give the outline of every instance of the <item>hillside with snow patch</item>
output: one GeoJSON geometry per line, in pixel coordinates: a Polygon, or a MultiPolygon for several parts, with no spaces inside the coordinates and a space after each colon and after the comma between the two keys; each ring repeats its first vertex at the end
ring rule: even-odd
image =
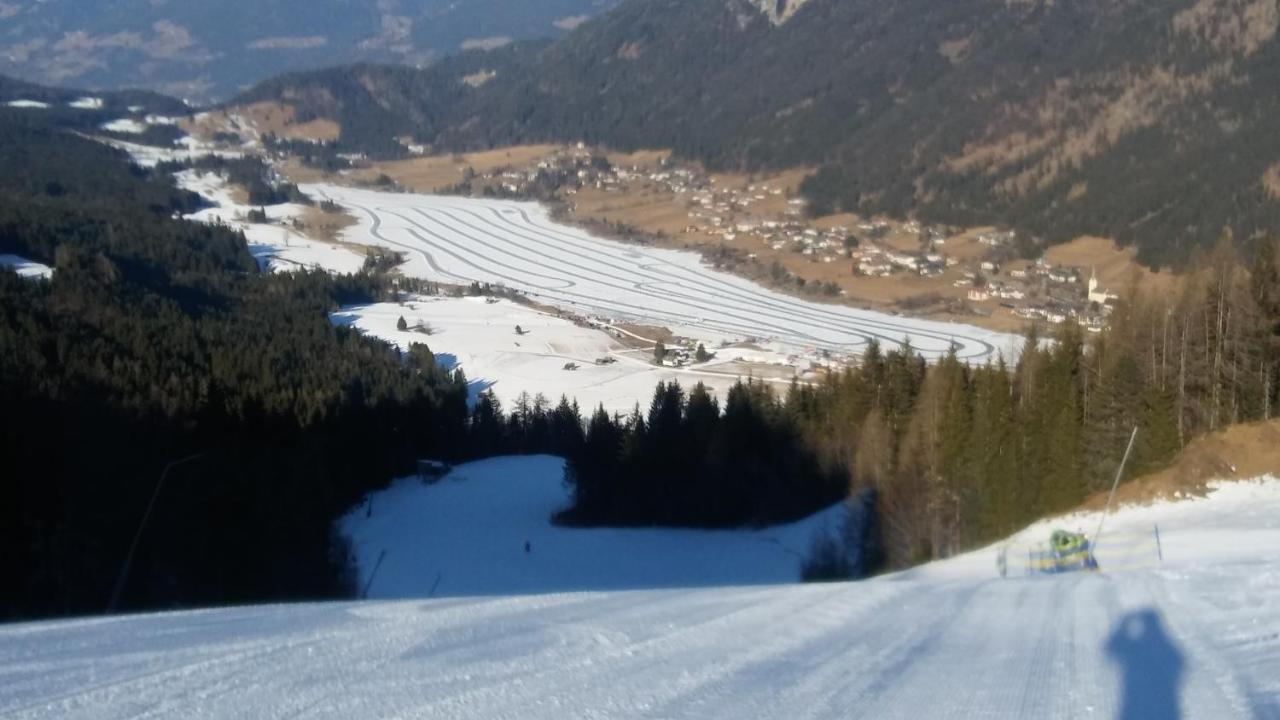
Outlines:
{"type": "MultiPolygon", "coordinates": [[[[696,587],[267,606],[0,626],[0,716],[7,718],[410,718],[814,718],[1183,718],[1271,720],[1280,712],[1280,479],[1215,485],[1207,498],[1125,509],[1107,521],[1119,533],[1161,526],[1164,564],[1123,572],[1001,579],[995,572],[996,546],[906,572],[857,583],[696,587]]],[[[516,584],[554,576],[553,563],[579,567],[578,581],[594,573],[602,585],[619,566],[689,567],[707,558],[695,539],[673,531],[555,531],[546,523],[551,497],[511,491],[554,462],[498,459],[460,468],[437,487],[402,482],[374,499],[374,517],[345,524],[360,542],[387,545],[389,557],[419,558],[418,571],[432,579],[446,561],[457,575],[471,567],[472,591],[520,590],[516,584]]],[[[719,565],[745,574],[776,561],[741,544],[719,565]]],[[[398,582],[415,582],[411,564],[383,567],[398,582]]],[[[1034,540],[1051,526],[1045,522],[1011,541],[1034,540]]],[[[1060,521],[1092,526],[1097,517],[1077,516],[1060,521]]]]}

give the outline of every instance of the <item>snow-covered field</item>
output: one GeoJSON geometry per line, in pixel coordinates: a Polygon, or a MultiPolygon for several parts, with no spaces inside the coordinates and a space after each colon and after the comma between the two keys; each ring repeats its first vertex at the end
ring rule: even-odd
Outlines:
{"type": "Polygon", "coordinates": [[[342,274],[359,272],[364,262],[364,256],[348,248],[313,239],[289,227],[289,223],[303,214],[307,208],[292,203],[262,207],[271,223],[252,223],[247,220],[248,213],[256,208],[236,202],[225,178],[213,173],[190,170],[175,174],[180,187],[199,194],[212,205],[186,217],[199,222],[227,224],[244,232],[250,251],[262,266],[279,272],[302,268],[317,268],[342,274]]]}
{"type": "Polygon", "coordinates": [[[739,359],[761,360],[767,353],[726,348],[716,350],[717,358],[706,364],[685,368],[657,367],[650,362],[651,353],[645,350],[626,352],[607,332],[575,323],[508,300],[489,302],[479,297],[452,298],[420,297],[401,303],[384,303],[346,308],[332,315],[334,320],[390,342],[405,350],[414,343],[427,344],[446,367],[461,366],[472,385],[474,394],[490,388],[508,411],[523,391],[534,397],[539,392],[554,404],[564,395],[577,400],[585,415],[602,404],[608,412],[629,413],[637,403],[646,408],[658,382],[677,380],[688,390],[700,381],[721,398],[739,376],[724,366],[739,359]],[[397,321],[405,317],[407,331],[397,330],[397,321]],[[524,334],[514,334],[518,325],[524,334]],[[596,363],[610,357],[611,363],[596,363]],[[571,363],[577,369],[565,370],[571,363]]]}
{"type": "Polygon", "coordinates": [[[229,150],[202,143],[186,135],[180,142],[180,146],[169,148],[138,144],[112,138],[103,138],[102,142],[127,152],[139,167],[152,168],[162,162],[174,161],[195,160],[211,155],[229,158],[243,157],[245,153],[239,150],[229,150]]]}
{"type": "Polygon", "coordinates": [[[602,584],[619,585],[613,563],[639,571],[646,561],[654,571],[633,585],[659,585],[710,562],[729,586],[581,592],[271,606],[0,626],[0,717],[16,720],[35,718],[519,718],[803,718],[1274,719],[1280,712],[1280,480],[1222,485],[1207,499],[1125,510],[1108,521],[1116,531],[1134,531],[1159,522],[1165,549],[1164,564],[1146,571],[1000,579],[994,572],[995,548],[872,581],[823,585],[749,585],[784,569],[781,554],[763,542],[654,531],[588,531],[577,541],[546,526],[547,503],[531,503],[524,514],[497,501],[492,516],[474,514],[480,498],[499,499],[507,486],[532,481],[544,459],[517,469],[501,459],[458,469],[458,478],[430,487],[399,485],[375,499],[373,518],[349,525],[367,539],[394,544],[379,574],[407,589],[432,582],[448,562],[438,595],[465,576],[477,591],[519,590],[542,582],[581,586],[594,571],[602,584]],[[421,509],[420,519],[392,512],[403,504],[421,509]],[[463,502],[457,515],[445,501],[463,502]]]}
{"type": "Polygon", "coordinates": [[[635,246],[593,238],[583,231],[552,222],[537,204],[371,191],[331,185],[303,186],[304,192],[331,199],[353,211],[360,222],[345,235],[352,242],[376,244],[406,252],[409,258],[403,271],[412,275],[440,281],[465,284],[476,281],[505,284],[549,304],[591,314],[669,326],[682,335],[697,338],[749,337],[777,341],[797,350],[820,349],[858,354],[873,338],[888,348],[907,340],[926,357],[938,358],[955,345],[961,358],[979,363],[1002,352],[1006,358],[1015,358],[1020,338],[965,325],[921,320],[792,298],[703,265],[696,254],[635,246]]]}
{"type": "Polygon", "coordinates": [[[36,279],[48,279],[52,277],[53,269],[46,265],[13,254],[0,254],[0,268],[10,268],[22,277],[36,279]]]}
{"type": "Polygon", "coordinates": [[[89,96],[85,96],[69,103],[69,107],[85,110],[101,110],[104,106],[104,102],[101,98],[89,96]]]}

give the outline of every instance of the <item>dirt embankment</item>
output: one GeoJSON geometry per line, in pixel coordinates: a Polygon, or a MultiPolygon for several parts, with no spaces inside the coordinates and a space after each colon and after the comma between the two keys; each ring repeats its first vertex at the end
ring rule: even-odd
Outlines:
{"type": "MultiPolygon", "coordinates": [[[[1116,496],[1117,504],[1140,504],[1181,495],[1203,496],[1209,482],[1222,479],[1247,479],[1269,474],[1280,475],[1280,419],[1263,422],[1235,425],[1197,438],[1188,444],[1169,467],[1121,485],[1116,496]]],[[[1106,492],[1091,497],[1083,506],[1088,509],[1097,509],[1106,505],[1106,492]]]]}

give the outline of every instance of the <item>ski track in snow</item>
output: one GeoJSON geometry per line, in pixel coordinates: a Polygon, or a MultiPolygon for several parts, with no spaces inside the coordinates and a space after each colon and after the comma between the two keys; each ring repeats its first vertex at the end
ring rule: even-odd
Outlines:
{"type": "Polygon", "coordinates": [[[797,348],[816,348],[858,354],[872,339],[892,348],[907,339],[925,357],[937,359],[955,345],[959,358],[974,362],[1015,357],[1020,341],[1017,337],[966,325],[905,318],[843,306],[805,301],[768,290],[737,277],[705,267],[693,253],[633,246],[592,237],[580,230],[551,222],[544,208],[528,203],[369,191],[329,185],[303,186],[307,193],[334,201],[354,211],[360,223],[345,234],[349,241],[376,244],[407,252],[410,259],[404,271],[427,278],[457,283],[499,282],[549,303],[607,315],[745,337],[764,337],[797,348]]]}
{"type": "MultiPolygon", "coordinates": [[[[16,720],[39,718],[483,718],[487,720],[555,718],[783,718],[787,720],[967,718],[1167,718],[1280,718],[1280,497],[1280,479],[1220,485],[1208,499],[1124,509],[1108,524],[1120,533],[1159,523],[1166,550],[1164,565],[1124,572],[1001,579],[994,572],[995,547],[861,583],[644,589],[266,606],[0,626],[0,717],[16,720]]],[[[583,544],[567,555],[619,552],[622,531],[554,530],[545,524],[534,553],[553,545],[549,532],[583,533],[583,544]]],[[[508,458],[460,467],[471,480],[448,481],[457,493],[479,476],[516,485],[508,458]]],[[[1049,528],[1097,519],[1078,515],[1035,525],[1013,539],[1014,543],[1043,537],[1049,528]]],[[[455,522],[480,534],[503,533],[464,515],[455,522]]],[[[422,552],[430,553],[434,530],[421,529],[422,552]]],[[[440,486],[417,486],[426,499],[439,499],[440,486]]],[[[725,541],[709,533],[704,541],[686,535],[680,545],[725,541]]],[[[666,561],[687,564],[690,556],[676,551],[666,561]]],[[[491,494],[497,489],[477,482],[476,494],[491,494]]],[[[466,548],[443,547],[441,552],[466,555],[466,548]]]]}

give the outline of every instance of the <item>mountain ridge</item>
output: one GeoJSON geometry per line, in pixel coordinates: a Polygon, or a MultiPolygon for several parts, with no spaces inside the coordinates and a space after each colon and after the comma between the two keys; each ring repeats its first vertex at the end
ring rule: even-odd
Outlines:
{"type": "Polygon", "coordinates": [[[187,0],[95,0],[92,4],[62,0],[8,0],[0,3],[0,72],[51,85],[76,85],[100,90],[136,85],[201,103],[225,98],[274,73],[364,61],[394,62],[421,67],[444,55],[471,47],[496,47],[516,39],[558,35],[610,5],[615,0],[544,0],[516,3],[493,0],[224,0],[212,4],[187,0]]]}
{"type": "MultiPolygon", "coordinates": [[[[579,141],[624,149],[663,147],[718,169],[751,171],[817,166],[803,188],[815,211],[910,216],[945,225],[1010,225],[1050,243],[1090,233],[1137,245],[1148,265],[1178,265],[1228,227],[1246,240],[1280,224],[1280,201],[1264,180],[1280,158],[1280,145],[1266,120],[1280,110],[1277,0],[1086,0],[1076,3],[959,0],[951,3],[812,0],[797,6],[747,0],[629,0],[553,43],[508,45],[502,57],[459,56],[422,71],[366,67],[366,86],[338,104],[385,107],[397,131],[441,152],[530,142],[579,141]],[[496,74],[480,87],[459,87],[461,73],[481,68],[496,74]]],[[[344,133],[346,142],[360,146],[377,130],[362,126],[344,133]]],[[[348,109],[307,107],[307,111],[340,118],[348,109]]],[[[324,72],[304,78],[315,89],[330,82],[324,72]]]]}

